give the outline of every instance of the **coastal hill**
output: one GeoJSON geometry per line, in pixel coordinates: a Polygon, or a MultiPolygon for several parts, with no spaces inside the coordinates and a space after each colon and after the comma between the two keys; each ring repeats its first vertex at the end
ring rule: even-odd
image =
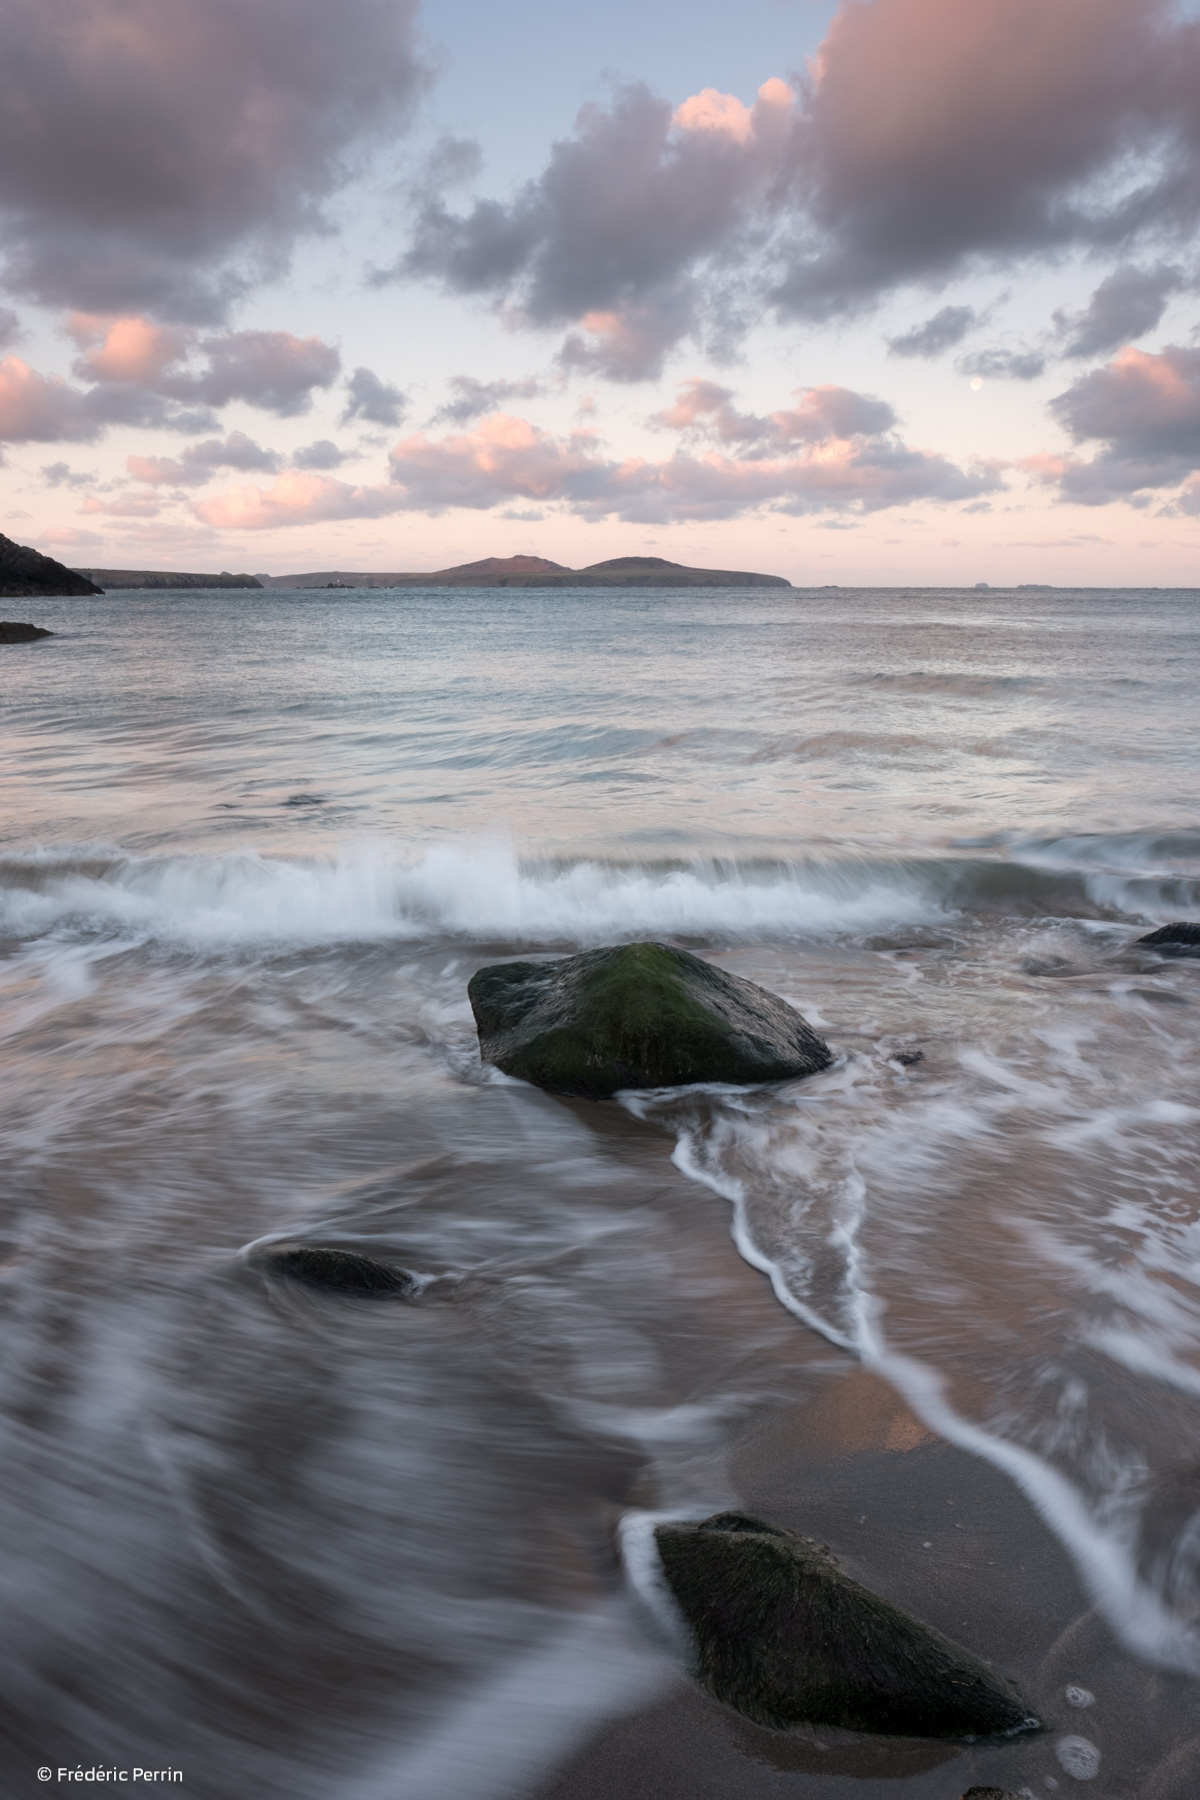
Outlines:
{"type": "Polygon", "coordinates": [[[0,533],[0,597],[68,596],[79,597],[101,594],[104,590],[89,579],[31,548],[22,546],[0,533]]]}
{"type": "Polygon", "coordinates": [[[100,584],[103,590],[136,589],[259,589],[264,585],[261,580],[250,574],[231,574],[224,570],[220,574],[146,570],[110,569],[87,569],[77,573],[100,584]]]}
{"type": "Polygon", "coordinates": [[[508,558],[491,558],[430,572],[363,572],[335,570],[261,578],[265,586],[298,588],[499,587],[544,588],[624,588],[695,587],[700,588],[791,587],[783,577],[751,572],[695,568],[654,557],[626,557],[607,560],[575,570],[540,557],[521,555],[508,558]]]}

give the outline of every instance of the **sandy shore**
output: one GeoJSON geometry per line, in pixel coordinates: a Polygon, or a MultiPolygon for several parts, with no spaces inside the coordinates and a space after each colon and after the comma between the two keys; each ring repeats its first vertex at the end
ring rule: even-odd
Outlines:
{"type": "Polygon", "coordinates": [[[776,1794],[814,1800],[856,1800],[901,1793],[925,1800],[955,1800],[975,1783],[1038,1796],[1078,1792],[1102,1800],[1193,1800],[1200,1791],[1200,1734],[1194,1682],[1147,1666],[1127,1654],[1089,1603],[1069,1558],[1016,1488],[1001,1474],[932,1434],[885,1383],[812,1338],[791,1374],[804,1397],[759,1410],[731,1447],[726,1469],[744,1508],[826,1542],[853,1576],[988,1658],[1014,1679],[1047,1726],[1045,1733],[1012,1745],[960,1746],[854,1737],[827,1731],[781,1735],[757,1728],[712,1701],[683,1677],[650,1707],[605,1727],[537,1792],[537,1800],[764,1800],[776,1794]],[[1084,1737],[1101,1752],[1099,1774],[1082,1782],[1067,1772],[1057,1751],[1068,1737],[1084,1737]],[[1094,1696],[1086,1706],[1071,1704],[1068,1688],[1094,1696]]]}

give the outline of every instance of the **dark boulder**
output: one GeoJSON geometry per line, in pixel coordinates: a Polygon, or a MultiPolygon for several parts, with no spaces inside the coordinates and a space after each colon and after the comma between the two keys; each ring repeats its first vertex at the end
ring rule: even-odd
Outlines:
{"type": "Polygon", "coordinates": [[[54,635],[50,630],[30,624],[8,621],[0,621],[0,644],[26,643],[54,635]]]}
{"type": "Polygon", "coordinates": [[[0,534],[0,597],[53,596],[81,597],[99,595],[103,590],[87,579],[53,559],[0,534]]]}
{"type": "Polygon", "coordinates": [[[741,1514],[723,1512],[699,1524],[663,1524],[654,1532],[665,1577],[693,1632],[700,1677],[716,1698],[761,1725],[781,1730],[807,1723],[906,1737],[974,1739],[1034,1730],[1038,1725],[1014,1687],[972,1653],[878,1597],[844,1574],[831,1556],[798,1537],[741,1514]]]}
{"type": "Polygon", "coordinates": [[[290,1245],[266,1251],[256,1260],[269,1271],[327,1292],[372,1298],[409,1295],[415,1292],[417,1284],[408,1272],[358,1253],[320,1246],[290,1245]]]}
{"type": "Polygon", "coordinates": [[[687,952],[656,943],[641,943],[587,952],[552,963],[517,962],[489,966],[475,973],[468,986],[483,1058],[509,1074],[558,1094],[598,1098],[625,1088],[651,1088],[707,1082],[750,1084],[794,1079],[814,1073],[832,1062],[830,1050],[792,1007],[755,984],[723,972],[687,952]]]}
{"type": "Polygon", "coordinates": [[[1200,923],[1181,921],[1168,924],[1136,940],[1137,945],[1152,949],[1165,956],[1200,957],[1200,923]]]}
{"type": "Polygon", "coordinates": [[[972,1787],[964,1793],[961,1800],[1021,1800],[1012,1790],[991,1786],[977,1786],[972,1787]]]}

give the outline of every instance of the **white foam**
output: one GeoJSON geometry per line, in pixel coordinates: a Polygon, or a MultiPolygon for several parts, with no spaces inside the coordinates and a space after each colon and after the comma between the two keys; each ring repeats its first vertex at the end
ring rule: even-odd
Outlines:
{"type": "Polygon", "coordinates": [[[563,866],[524,862],[508,844],[461,842],[409,850],[371,843],[322,861],[256,855],[7,859],[0,866],[0,931],[21,937],[68,933],[163,941],[203,949],[380,941],[450,935],[472,940],[579,945],[647,935],[732,938],[797,937],[915,924],[940,916],[941,908],[900,870],[868,873],[799,864],[755,868],[697,862],[685,869],[580,861],[563,866]]]}

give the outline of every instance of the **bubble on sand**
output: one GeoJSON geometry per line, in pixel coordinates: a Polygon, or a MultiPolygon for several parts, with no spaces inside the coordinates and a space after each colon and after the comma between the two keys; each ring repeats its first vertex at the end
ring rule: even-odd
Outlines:
{"type": "Polygon", "coordinates": [[[1101,1758],[1099,1749],[1089,1740],[1081,1736],[1072,1735],[1061,1738],[1055,1747],[1055,1754],[1060,1765],[1067,1774],[1078,1780],[1089,1780],[1095,1778],[1099,1771],[1101,1758]]]}
{"type": "Polygon", "coordinates": [[[1065,1696],[1069,1705],[1078,1709],[1084,1709],[1093,1705],[1096,1697],[1087,1689],[1079,1685],[1071,1684],[1066,1687],[1065,1696]]]}

